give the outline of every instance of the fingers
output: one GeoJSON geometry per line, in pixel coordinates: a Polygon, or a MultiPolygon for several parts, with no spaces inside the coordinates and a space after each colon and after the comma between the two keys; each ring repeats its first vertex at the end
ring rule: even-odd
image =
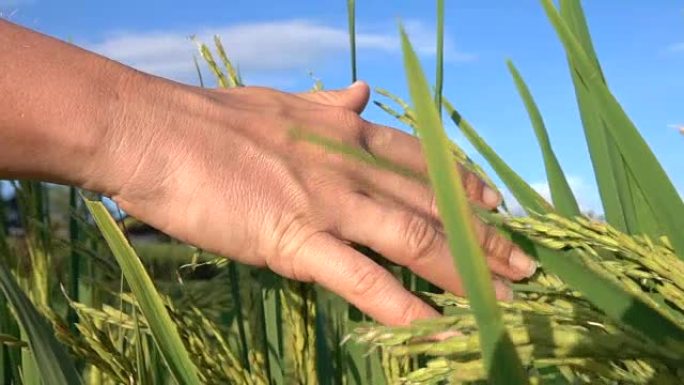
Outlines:
{"type": "MultiPolygon", "coordinates": [[[[374,196],[388,196],[410,208],[440,221],[438,210],[434,193],[430,186],[395,173],[368,167],[361,170],[358,179],[361,183],[364,192],[374,196]]],[[[461,174],[466,194],[469,200],[489,210],[496,208],[500,203],[500,198],[498,194],[489,188],[474,174],[464,170],[461,174]]]]}
{"type": "MultiPolygon", "coordinates": [[[[422,152],[421,145],[417,137],[392,128],[369,124],[364,130],[364,144],[371,153],[377,156],[383,157],[393,162],[408,168],[420,174],[427,175],[427,164],[422,152]]],[[[463,185],[470,200],[479,203],[485,208],[492,209],[500,205],[501,201],[500,195],[484,183],[478,176],[458,165],[463,185]]],[[[397,192],[407,191],[405,187],[404,177],[394,178],[382,174],[389,174],[387,171],[370,171],[379,183],[374,184],[385,186],[397,192]]],[[[408,201],[432,201],[422,196],[406,196],[408,201]]]]}
{"type": "MultiPolygon", "coordinates": [[[[410,210],[379,203],[368,197],[359,195],[349,199],[348,207],[343,208],[345,215],[339,219],[338,229],[341,237],[360,244],[366,245],[394,262],[407,267],[417,274],[446,290],[458,294],[463,294],[463,289],[450,252],[445,235],[439,230],[437,224],[425,217],[410,210]]],[[[478,231],[490,269],[496,274],[507,279],[519,280],[533,274],[533,267],[518,259],[519,255],[527,259],[511,242],[501,237],[495,231],[491,231],[481,224],[478,231]]],[[[507,287],[499,285],[497,295],[501,299],[509,298],[511,294],[507,287]]]]}
{"type": "Polygon", "coordinates": [[[309,279],[318,283],[341,296],[377,321],[387,325],[407,325],[416,320],[438,317],[439,313],[405,289],[389,272],[362,254],[328,234],[322,234],[318,237],[310,240],[306,245],[299,249],[296,259],[298,266],[305,267],[308,277],[294,277],[309,279]]]}
{"type": "Polygon", "coordinates": [[[368,85],[361,81],[357,81],[347,88],[341,90],[321,91],[301,93],[296,94],[300,97],[309,101],[321,104],[345,108],[356,112],[357,113],[361,113],[367,104],[370,96],[370,90],[368,85]]]}
{"type": "Polygon", "coordinates": [[[536,262],[526,254],[512,242],[501,236],[495,228],[484,224],[475,216],[473,216],[473,222],[479,242],[489,259],[491,260],[490,267],[494,269],[494,263],[501,264],[506,267],[512,274],[506,277],[516,281],[533,275],[537,268],[536,262]]]}

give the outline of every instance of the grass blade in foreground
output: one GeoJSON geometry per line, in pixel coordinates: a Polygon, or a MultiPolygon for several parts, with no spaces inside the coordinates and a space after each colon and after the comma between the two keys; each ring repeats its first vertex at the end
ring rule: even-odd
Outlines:
{"type": "Polygon", "coordinates": [[[139,304],[141,310],[148,322],[150,330],[162,356],[179,385],[200,385],[197,369],[190,359],[189,355],[182,342],[179,334],[160,297],[152,281],[146,272],[140,260],[103,204],[99,202],[85,199],[86,205],[95,220],[112,252],[120,266],[129,285],[139,304]]]}
{"type": "Polygon", "coordinates": [[[510,59],[507,65],[526,108],[535,131],[536,136],[543,155],[547,177],[552,199],[555,207],[559,213],[568,217],[576,216],[581,214],[578,204],[552,148],[542,117],[536,104],[529,90],[522,77],[510,59]]]}
{"type": "Polygon", "coordinates": [[[57,385],[74,385],[82,383],[74,364],[69,355],[56,339],[52,328],[38,312],[27,296],[23,292],[4,263],[0,263],[0,286],[8,301],[12,304],[15,313],[28,339],[29,345],[39,373],[44,384],[57,385]]]}
{"type": "Polygon", "coordinates": [[[684,238],[681,234],[681,229],[684,229],[684,203],[679,194],[655,156],[634,125],[605,84],[600,73],[560,15],[551,0],[542,0],[547,15],[563,43],[569,57],[590,91],[591,99],[605,121],[608,132],[615,142],[628,169],[632,174],[648,205],[656,216],[659,224],[680,258],[684,258],[684,238]]]}
{"type": "Polygon", "coordinates": [[[429,87],[421,68],[417,57],[403,28],[401,34],[405,69],[412,99],[415,106],[418,131],[428,164],[428,169],[451,252],[461,276],[480,330],[480,337],[483,357],[490,381],[494,384],[504,384],[511,385],[528,383],[527,376],[504,326],[491,282],[491,276],[485,262],[484,256],[475,236],[471,223],[470,211],[460,179],[452,163],[447,139],[431,96],[429,87]]]}

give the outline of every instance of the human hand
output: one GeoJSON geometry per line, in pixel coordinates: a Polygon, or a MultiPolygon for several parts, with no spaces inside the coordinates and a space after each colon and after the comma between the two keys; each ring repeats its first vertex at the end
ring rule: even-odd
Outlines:
{"type": "MultiPolygon", "coordinates": [[[[368,86],[360,82],[345,90],[300,94],[290,94],[264,88],[248,87],[225,90],[206,90],[143,77],[129,84],[136,89],[104,139],[106,149],[93,169],[92,186],[110,195],[125,211],[172,236],[202,248],[248,264],[267,267],[288,278],[320,284],[337,293],[380,322],[397,326],[439,314],[408,291],[388,272],[349,244],[363,244],[450,292],[463,295],[463,288],[448,248],[431,189],[417,181],[383,170],[373,168],[306,142],[294,140],[288,132],[295,127],[360,148],[426,175],[426,166],[418,139],[398,130],[369,123],[359,117],[369,98],[368,86]],[[98,181],[96,175],[106,176],[98,181]]],[[[510,242],[498,236],[495,231],[475,219],[474,223],[490,269],[499,277],[493,282],[499,299],[509,298],[512,293],[502,279],[519,280],[532,274],[536,265],[510,242]]],[[[495,208],[501,199],[473,174],[464,172],[463,179],[469,198],[487,208],[495,208]]]]}

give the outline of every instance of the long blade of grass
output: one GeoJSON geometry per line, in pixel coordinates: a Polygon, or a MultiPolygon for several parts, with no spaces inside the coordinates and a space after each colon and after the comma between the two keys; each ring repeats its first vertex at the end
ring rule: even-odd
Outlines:
{"type": "Polygon", "coordinates": [[[267,356],[269,376],[272,385],[284,385],[285,383],[283,363],[284,365],[283,342],[283,325],[279,287],[264,287],[261,289],[264,320],[264,328],[263,332],[267,351],[267,356]]]}
{"type": "Polygon", "coordinates": [[[135,338],[135,353],[136,375],[137,383],[142,385],[143,384],[149,384],[150,380],[148,377],[146,361],[147,360],[146,355],[144,351],[144,338],[142,332],[141,334],[140,325],[137,313],[137,309],[133,307],[134,334],[135,338]]]}
{"type": "Polygon", "coordinates": [[[14,309],[19,322],[28,340],[32,355],[36,363],[36,368],[44,384],[59,385],[67,385],[82,384],[74,363],[69,355],[56,339],[50,325],[39,313],[26,295],[19,286],[4,262],[0,262],[0,287],[8,301],[14,309]]]}
{"type": "Polygon", "coordinates": [[[531,120],[543,157],[552,200],[555,207],[559,213],[568,217],[577,216],[581,214],[579,206],[550,143],[547,131],[540,112],[527,86],[519,72],[510,59],[507,63],[508,68],[513,78],[519,93],[524,103],[531,120]]]}
{"type": "MultiPolygon", "coordinates": [[[[621,231],[634,234],[639,232],[639,223],[636,219],[636,213],[627,179],[624,163],[613,140],[608,134],[603,120],[591,99],[589,93],[570,56],[567,57],[586,140],[606,218],[609,223],[621,231]]],[[[591,40],[587,24],[580,6],[578,2],[561,0],[560,4],[561,14],[564,19],[582,45],[586,53],[590,56],[595,68],[605,83],[597,56],[591,40]]]]}
{"type": "Polygon", "coordinates": [[[296,140],[302,140],[319,145],[327,149],[336,153],[345,155],[352,159],[358,160],[377,168],[393,172],[402,176],[426,183],[428,180],[421,174],[407,167],[398,164],[384,157],[373,155],[364,150],[327,137],[296,128],[292,128],[290,132],[291,137],[296,140]]]}
{"type": "Polygon", "coordinates": [[[240,357],[243,365],[246,369],[250,367],[248,356],[249,350],[249,345],[247,341],[247,333],[244,325],[249,321],[245,320],[242,299],[242,294],[240,288],[240,279],[237,262],[231,261],[229,267],[228,265],[231,296],[233,300],[234,304],[235,318],[234,322],[237,324],[238,336],[240,347],[240,357]]]}
{"type": "MultiPolygon", "coordinates": [[[[644,195],[626,164],[612,137],[606,130],[605,123],[591,98],[590,94],[569,55],[568,60],[571,71],[583,122],[584,128],[592,157],[593,166],[596,170],[597,180],[602,199],[606,197],[610,201],[603,204],[614,208],[618,207],[621,211],[610,210],[606,209],[606,217],[610,224],[614,217],[622,221],[623,231],[632,234],[648,234],[652,236],[658,236],[664,233],[659,224],[657,218],[645,199],[644,195]],[[609,171],[607,176],[604,168],[609,171]],[[598,141],[596,146],[592,141],[598,141]]],[[[560,14],[577,39],[606,84],[597,55],[593,46],[587,23],[580,2],[576,0],[560,0],[560,14]]]]}
{"type": "Polygon", "coordinates": [[[205,86],[202,73],[196,55],[193,55],[193,62],[196,73],[198,78],[199,86],[202,88],[206,87],[205,86]]]}
{"type": "MultiPolygon", "coordinates": [[[[76,187],[69,187],[69,238],[70,260],[70,276],[69,297],[75,302],[80,302],[80,279],[81,255],[77,248],[77,244],[81,238],[80,231],[80,224],[77,218],[78,212],[78,195],[76,187]]],[[[68,319],[70,327],[73,333],[77,333],[76,325],[78,321],[78,317],[74,310],[70,308],[68,314],[68,319]]]]}
{"type": "MultiPolygon", "coordinates": [[[[2,372],[2,380],[4,384],[19,384],[21,380],[20,370],[21,364],[21,357],[20,352],[7,346],[1,346],[2,355],[0,353],[2,372]]],[[[21,334],[15,318],[10,309],[9,304],[4,296],[0,296],[0,331],[5,334],[17,339],[21,339],[21,334]]]]}
{"type": "MultiPolygon", "coordinates": [[[[680,258],[684,258],[684,237],[681,232],[684,227],[684,203],[676,189],[653,153],[630,119],[607,87],[600,73],[562,18],[551,0],[541,0],[548,17],[562,41],[567,53],[590,92],[591,98],[606,124],[607,130],[617,146],[628,169],[632,174],[648,205],[654,214],[665,236],[667,236],[680,258]]],[[[655,237],[662,234],[647,234],[655,237]]]]}
{"type": "Polygon", "coordinates": [[[355,12],[356,14],[355,0],[347,0],[348,27],[349,40],[350,50],[351,70],[351,74],[352,82],[355,82],[357,79],[357,70],[356,47],[356,27],[355,12]]]}
{"type": "Polygon", "coordinates": [[[447,236],[450,249],[467,293],[480,330],[480,337],[484,360],[490,380],[493,384],[527,384],[528,380],[516,351],[504,326],[491,283],[491,275],[486,265],[483,253],[478,243],[470,221],[471,217],[469,206],[458,174],[452,165],[448,141],[430,94],[430,90],[416,55],[402,27],[401,34],[405,69],[411,95],[415,108],[419,135],[427,161],[429,174],[435,193],[439,211],[447,236]]]}
{"type": "Polygon", "coordinates": [[[179,385],[200,385],[196,368],[183,344],[177,329],[166,309],[162,300],[139,258],[104,205],[100,202],[85,199],[86,205],[94,219],[121,268],[126,280],[137,300],[143,315],[148,322],[150,331],[166,363],[179,385]]]}

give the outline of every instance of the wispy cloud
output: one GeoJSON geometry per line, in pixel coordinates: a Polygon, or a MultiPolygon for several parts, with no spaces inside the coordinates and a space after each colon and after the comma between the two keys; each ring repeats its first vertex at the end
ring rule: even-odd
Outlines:
{"type": "Polygon", "coordinates": [[[684,124],[668,124],[668,127],[671,128],[678,130],[681,134],[684,134],[684,124]]]}
{"type": "MultiPolygon", "coordinates": [[[[278,21],[238,24],[213,28],[199,28],[195,30],[176,30],[111,33],[102,41],[85,44],[89,49],[142,70],[162,76],[181,79],[194,73],[191,57],[197,50],[189,39],[190,34],[196,36],[199,41],[210,42],[213,35],[220,35],[231,57],[245,73],[265,73],[281,71],[317,69],[346,54],[348,47],[348,36],[345,29],[326,25],[310,20],[295,19],[278,21]]],[[[361,31],[357,36],[357,46],[360,51],[373,51],[388,54],[399,54],[400,44],[395,28],[380,30],[361,31]]],[[[432,31],[419,22],[407,22],[407,27],[418,52],[427,55],[435,54],[435,47],[432,31]]],[[[450,40],[444,43],[446,61],[469,61],[475,59],[474,55],[458,51],[450,40]]]]}
{"type": "Polygon", "coordinates": [[[15,6],[30,4],[35,3],[35,0],[0,0],[0,9],[11,7],[17,7],[15,6]]]}
{"type": "MultiPolygon", "coordinates": [[[[592,212],[596,214],[602,213],[602,208],[596,187],[581,177],[572,175],[567,177],[568,183],[574,194],[582,211],[585,212],[592,212]]],[[[547,201],[551,202],[551,195],[549,186],[547,181],[538,181],[530,184],[532,188],[544,197],[547,201]]],[[[511,212],[518,214],[524,212],[519,203],[513,198],[510,192],[506,192],[504,196],[511,212]]]]}
{"type": "Polygon", "coordinates": [[[670,52],[684,52],[684,42],[678,42],[680,43],[675,43],[670,45],[667,49],[670,52]]]}

